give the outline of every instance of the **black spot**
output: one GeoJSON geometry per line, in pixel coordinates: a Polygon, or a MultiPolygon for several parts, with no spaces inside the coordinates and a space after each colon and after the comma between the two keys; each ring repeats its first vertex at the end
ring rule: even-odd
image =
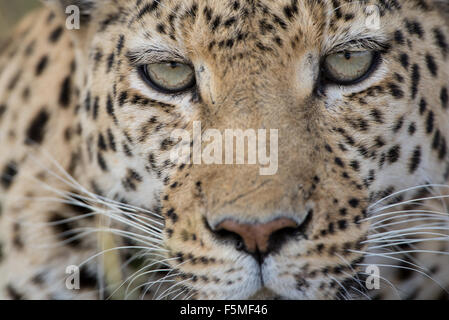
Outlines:
{"type": "Polygon", "coordinates": [[[405,20],[405,24],[408,31],[410,35],[416,34],[419,38],[422,38],[424,33],[423,29],[420,23],[416,21],[413,21],[405,20]]]}
{"type": "Polygon", "coordinates": [[[443,87],[440,92],[440,96],[441,104],[444,109],[447,109],[448,105],[448,91],[446,87],[443,87]]]}
{"type": "Polygon", "coordinates": [[[398,267],[396,273],[397,279],[403,281],[409,279],[414,275],[413,268],[410,264],[405,261],[403,261],[398,267]]]}
{"type": "Polygon", "coordinates": [[[116,47],[117,51],[117,55],[120,55],[124,46],[125,38],[125,36],[124,35],[120,35],[119,38],[119,40],[116,47]]]}
{"type": "Polygon", "coordinates": [[[442,53],[444,57],[446,57],[449,50],[449,47],[447,43],[446,38],[444,34],[440,29],[436,28],[434,30],[433,28],[434,35],[436,42],[437,46],[440,48],[442,53]]]}
{"type": "Polygon", "coordinates": [[[158,8],[160,1],[161,0],[154,0],[150,3],[148,3],[138,12],[137,19],[141,19],[143,16],[152,12],[158,8]]]}
{"type": "Polygon", "coordinates": [[[232,17],[228,19],[223,23],[225,27],[229,27],[236,22],[236,18],[234,17],[232,17]]]}
{"type": "Polygon", "coordinates": [[[51,23],[56,16],[56,14],[52,11],[51,11],[48,16],[46,21],[48,22],[46,23],[51,23]]]}
{"type": "Polygon", "coordinates": [[[397,121],[394,127],[393,128],[393,132],[396,133],[402,128],[404,122],[404,118],[402,115],[397,121]]]}
{"type": "Polygon", "coordinates": [[[425,99],[423,97],[420,101],[419,106],[419,111],[421,115],[425,112],[427,107],[427,103],[425,99]]]}
{"type": "Polygon", "coordinates": [[[104,159],[104,158],[100,152],[98,152],[97,155],[97,160],[98,164],[103,171],[108,171],[108,167],[104,159]]]}
{"type": "Polygon", "coordinates": [[[2,173],[0,177],[0,182],[2,186],[6,189],[8,189],[11,185],[13,183],[14,179],[18,172],[17,165],[18,164],[14,161],[10,161],[10,162],[6,164],[2,171],[2,173]]]}
{"type": "Polygon", "coordinates": [[[389,83],[388,85],[390,89],[391,95],[397,99],[399,99],[403,97],[404,95],[403,91],[400,88],[400,87],[393,83],[389,83]]]}
{"type": "MultiPolygon", "coordinates": [[[[30,91],[31,91],[29,87],[28,86],[24,88],[22,94],[22,98],[26,101],[28,101],[30,96],[30,91]]],[[[1,116],[1,109],[0,111],[0,118],[1,116]]]]}
{"type": "Polygon", "coordinates": [[[401,75],[397,73],[395,73],[395,76],[398,82],[403,83],[404,81],[404,77],[401,75]]]}
{"type": "Polygon", "coordinates": [[[59,104],[62,106],[60,107],[66,108],[70,105],[71,99],[71,80],[70,76],[67,76],[62,83],[59,98],[59,104]]]}
{"type": "Polygon", "coordinates": [[[36,40],[31,41],[26,47],[25,50],[25,56],[29,56],[33,53],[35,48],[36,40]]]}
{"type": "Polygon", "coordinates": [[[434,114],[432,110],[429,110],[426,121],[426,130],[427,134],[429,134],[433,131],[434,125],[434,114]]]}
{"type": "Polygon", "coordinates": [[[122,91],[119,97],[118,103],[119,101],[119,106],[121,107],[125,104],[127,99],[128,99],[128,93],[126,91],[122,91]]]}
{"type": "Polygon", "coordinates": [[[370,115],[374,118],[375,121],[379,123],[383,123],[383,116],[381,112],[377,109],[373,109],[370,111],[370,115]]]}
{"type": "Polygon", "coordinates": [[[108,114],[113,118],[115,123],[118,123],[118,121],[115,115],[114,107],[113,102],[113,101],[110,95],[108,95],[107,100],[106,109],[108,114]]]}
{"type": "Polygon", "coordinates": [[[439,130],[437,129],[434,135],[433,141],[432,143],[432,147],[433,149],[437,149],[439,148],[441,135],[439,130]]]}
{"type": "Polygon", "coordinates": [[[10,90],[10,91],[14,89],[15,88],[17,84],[20,79],[21,75],[21,71],[18,71],[11,79],[8,85],[8,90],[10,90]]]}
{"type": "Polygon", "coordinates": [[[420,146],[417,146],[413,152],[413,154],[409,162],[409,171],[410,173],[414,173],[417,169],[420,163],[421,159],[421,150],[420,146]]]}
{"type": "Polygon", "coordinates": [[[283,29],[285,30],[287,29],[287,25],[286,22],[279,17],[277,15],[273,14],[273,21],[277,24],[283,29]]]}
{"type": "Polygon", "coordinates": [[[176,223],[178,219],[178,217],[174,210],[174,208],[172,208],[168,210],[166,214],[168,218],[170,218],[171,219],[173,223],[176,223]]]}
{"type": "Polygon", "coordinates": [[[133,154],[129,146],[125,143],[122,144],[123,150],[123,151],[127,157],[132,157],[133,155],[133,154]]]}
{"type": "Polygon", "coordinates": [[[400,147],[399,145],[395,145],[388,151],[387,158],[390,163],[394,163],[395,162],[399,159],[400,153],[400,147]]]}
{"type": "Polygon", "coordinates": [[[447,152],[447,148],[446,139],[443,137],[441,137],[440,144],[439,143],[438,158],[441,160],[445,158],[447,152]]]}
{"type": "Polygon", "coordinates": [[[98,115],[99,107],[99,98],[97,95],[94,100],[93,109],[93,118],[94,120],[97,119],[98,115]]]}
{"type": "Polygon", "coordinates": [[[16,222],[13,225],[13,244],[18,250],[23,249],[24,245],[24,244],[20,235],[21,231],[21,227],[20,223],[16,222]]]}
{"type": "MultiPolygon", "coordinates": [[[[292,1],[291,5],[285,6],[283,9],[284,14],[290,21],[298,12],[298,7],[296,2],[292,1]]],[[[338,14],[339,12],[337,7],[337,9],[336,8],[338,14]]]]}
{"type": "Polygon", "coordinates": [[[398,44],[403,45],[405,43],[403,34],[401,30],[396,30],[394,34],[394,39],[398,44]]]}
{"type": "Polygon", "coordinates": [[[108,74],[111,70],[114,64],[115,60],[115,55],[116,54],[112,53],[108,56],[107,61],[107,72],[108,74]]]}
{"type": "Polygon", "coordinates": [[[409,57],[406,53],[402,53],[399,57],[400,62],[402,66],[406,69],[408,68],[409,64],[409,57]]]}
{"type": "Polygon", "coordinates": [[[159,23],[156,28],[158,32],[162,34],[166,34],[165,27],[165,25],[161,23],[159,23]]]}
{"type": "Polygon", "coordinates": [[[67,241],[67,245],[73,247],[78,247],[81,243],[80,239],[75,238],[76,232],[72,230],[78,228],[77,224],[73,221],[68,221],[68,218],[61,215],[61,214],[53,212],[50,217],[48,221],[55,230],[55,234],[59,240],[63,241],[67,241]]]}
{"type": "Polygon", "coordinates": [[[350,162],[350,166],[356,171],[359,171],[360,170],[360,166],[358,161],[357,160],[353,160],[350,162]]]}
{"type": "Polygon", "coordinates": [[[353,208],[357,208],[359,204],[359,200],[357,198],[353,198],[348,201],[349,205],[353,208]]]}
{"type": "Polygon", "coordinates": [[[212,31],[215,31],[219,26],[221,22],[221,20],[220,16],[217,16],[213,21],[211,27],[212,31]]]}
{"type": "Polygon", "coordinates": [[[23,300],[24,298],[23,294],[18,292],[13,286],[12,284],[8,284],[6,288],[6,292],[10,299],[13,300],[23,300]]]}
{"type": "Polygon", "coordinates": [[[115,152],[116,152],[116,145],[114,136],[111,130],[111,129],[108,128],[107,133],[109,145],[111,149],[115,152]]]}
{"type": "Polygon", "coordinates": [[[345,14],[344,19],[345,21],[349,21],[353,19],[354,19],[354,14],[352,13],[347,13],[349,14],[345,14]]]}
{"type": "Polygon", "coordinates": [[[40,144],[44,140],[44,136],[46,127],[46,125],[50,117],[48,112],[44,109],[42,109],[33,119],[28,128],[26,134],[25,144],[30,145],[37,143],[35,144],[40,144]]]}
{"type": "Polygon", "coordinates": [[[412,135],[416,132],[416,126],[415,122],[413,122],[409,125],[408,130],[409,134],[412,135]]]}
{"type": "Polygon", "coordinates": [[[91,272],[85,265],[80,268],[80,274],[79,272],[80,280],[80,287],[83,288],[96,288],[98,284],[98,276],[94,273],[96,272],[91,272]]]}
{"type": "Polygon", "coordinates": [[[45,69],[48,63],[48,56],[46,55],[44,55],[39,61],[37,65],[36,66],[35,75],[38,76],[42,74],[42,73],[45,69]]]}
{"type": "Polygon", "coordinates": [[[341,5],[339,1],[337,0],[332,0],[332,4],[334,8],[334,9],[333,13],[334,12],[337,19],[340,19],[342,16],[341,9],[341,5]]]}
{"type": "Polygon", "coordinates": [[[32,277],[31,281],[35,284],[39,286],[43,285],[45,282],[44,276],[45,276],[43,272],[41,273],[36,274],[32,277]]]}
{"type": "Polygon", "coordinates": [[[273,49],[263,44],[262,42],[258,41],[256,43],[256,47],[262,51],[265,52],[270,51],[274,50],[273,49]]]}
{"type": "Polygon", "coordinates": [[[434,58],[432,55],[428,54],[426,56],[426,62],[428,69],[432,75],[432,76],[436,77],[438,72],[438,68],[434,58]]]}
{"type": "Polygon", "coordinates": [[[334,234],[335,230],[334,223],[332,222],[330,223],[329,223],[328,227],[328,231],[330,234],[334,234]]]}
{"type": "Polygon", "coordinates": [[[412,82],[411,87],[411,98],[414,100],[418,91],[418,87],[420,78],[419,66],[416,64],[415,63],[412,67],[412,71],[411,82],[412,82]]]}
{"type": "Polygon", "coordinates": [[[226,45],[228,48],[232,48],[234,44],[234,40],[233,39],[229,39],[226,41],[226,45]]]}
{"type": "Polygon", "coordinates": [[[86,97],[85,96],[84,102],[85,110],[88,112],[90,112],[91,106],[91,95],[90,91],[88,91],[86,97]]]}
{"type": "Polygon", "coordinates": [[[375,139],[375,143],[376,147],[380,148],[384,146],[386,144],[382,137],[378,136],[375,139]]]}
{"type": "Polygon", "coordinates": [[[51,33],[49,37],[49,41],[53,43],[56,43],[60,38],[64,30],[62,26],[58,26],[58,27],[54,29],[51,33]]]}
{"type": "Polygon", "coordinates": [[[338,166],[343,167],[345,166],[342,160],[340,159],[342,158],[337,157],[333,160],[335,160],[335,162],[338,166]]]}
{"type": "Polygon", "coordinates": [[[98,138],[98,146],[100,150],[105,151],[107,150],[107,146],[103,135],[102,133],[99,133],[98,138]]]}
{"type": "Polygon", "coordinates": [[[96,68],[101,61],[103,56],[103,54],[101,50],[102,49],[97,49],[97,50],[94,56],[94,60],[95,62],[94,67],[96,68]]]}
{"type": "MultiPolygon", "coordinates": [[[[70,212],[72,212],[77,215],[81,216],[85,216],[92,213],[92,211],[89,207],[89,204],[87,203],[81,198],[77,195],[76,191],[72,191],[72,195],[70,196],[75,200],[72,202],[67,204],[68,209],[69,208],[70,212]]],[[[94,219],[95,216],[91,215],[93,216],[85,217],[87,218],[94,219]]]]}
{"type": "Polygon", "coordinates": [[[345,220],[339,220],[338,222],[338,226],[340,230],[345,230],[347,227],[347,221],[345,220]]]}
{"type": "Polygon", "coordinates": [[[5,104],[1,104],[0,107],[0,121],[3,115],[6,111],[7,108],[5,104]]]}

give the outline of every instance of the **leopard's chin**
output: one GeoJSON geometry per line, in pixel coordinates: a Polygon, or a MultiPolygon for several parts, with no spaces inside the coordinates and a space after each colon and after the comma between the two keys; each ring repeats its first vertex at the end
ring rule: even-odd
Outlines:
{"type": "Polygon", "coordinates": [[[263,287],[257,292],[253,295],[248,298],[248,300],[283,300],[287,298],[281,296],[270,289],[265,287],[263,287]]]}

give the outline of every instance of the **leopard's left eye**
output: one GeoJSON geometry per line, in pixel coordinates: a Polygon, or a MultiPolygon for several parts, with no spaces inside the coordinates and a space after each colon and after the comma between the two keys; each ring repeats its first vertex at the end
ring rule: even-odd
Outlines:
{"type": "Polygon", "coordinates": [[[361,81],[371,74],[379,60],[379,53],[374,51],[345,51],[329,55],[325,58],[323,66],[323,73],[327,80],[340,85],[350,85],[361,81]]]}
{"type": "Polygon", "coordinates": [[[176,62],[163,62],[161,63],[155,63],[143,65],[139,68],[139,72],[142,78],[154,89],[162,92],[163,93],[179,93],[187,90],[191,88],[195,85],[195,73],[193,68],[189,65],[176,62]]]}

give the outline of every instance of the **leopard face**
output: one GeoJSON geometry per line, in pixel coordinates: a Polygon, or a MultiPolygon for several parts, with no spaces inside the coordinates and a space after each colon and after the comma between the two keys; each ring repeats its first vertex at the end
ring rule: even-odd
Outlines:
{"type": "MultiPolygon", "coordinates": [[[[77,150],[71,169],[73,176],[98,194],[146,210],[153,230],[142,235],[157,239],[154,251],[170,271],[164,278],[173,282],[171,296],[200,299],[245,299],[249,298],[332,299],[341,297],[345,284],[364,272],[364,263],[373,230],[370,216],[382,207],[423,196],[422,189],[415,186],[445,184],[449,176],[447,145],[449,95],[449,27],[437,6],[428,1],[314,1],[292,0],[273,1],[151,0],[119,1],[108,4],[100,1],[79,1],[83,14],[81,30],[66,32],[73,40],[74,66],[67,75],[65,86],[72,93],[66,107],[72,110],[70,132],[77,132],[70,145],[77,150]],[[278,130],[277,149],[271,141],[270,151],[277,151],[277,172],[263,176],[258,165],[236,164],[175,163],[171,155],[182,146],[173,139],[173,130],[182,130],[194,138],[195,123],[201,123],[201,130],[278,130]],[[367,6],[377,11],[378,25],[371,25],[367,6]],[[362,73],[348,80],[345,72],[353,68],[362,73]],[[163,76],[184,77],[180,84],[163,76]]],[[[66,1],[49,1],[54,6],[67,5],[66,1]]]]}

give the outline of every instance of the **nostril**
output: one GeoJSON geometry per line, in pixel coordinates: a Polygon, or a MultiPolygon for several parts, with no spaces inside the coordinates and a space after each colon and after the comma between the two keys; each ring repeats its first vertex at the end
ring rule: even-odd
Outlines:
{"type": "Polygon", "coordinates": [[[244,242],[241,236],[234,232],[227,230],[223,229],[219,229],[217,230],[212,230],[213,234],[215,235],[218,240],[229,243],[235,246],[236,250],[240,250],[238,251],[244,250],[245,247],[244,242]]]}
{"type": "Polygon", "coordinates": [[[236,250],[241,251],[245,249],[245,246],[243,240],[239,239],[241,240],[237,240],[237,242],[235,244],[236,250]]]}

